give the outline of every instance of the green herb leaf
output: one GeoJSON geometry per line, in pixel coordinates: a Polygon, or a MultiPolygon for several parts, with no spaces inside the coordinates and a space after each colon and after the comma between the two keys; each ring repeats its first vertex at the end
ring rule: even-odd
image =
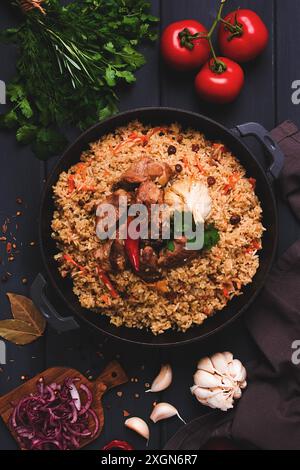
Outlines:
{"type": "Polygon", "coordinates": [[[174,252],[175,250],[175,245],[174,241],[170,240],[167,245],[167,250],[171,252],[174,252]]]}
{"type": "Polygon", "coordinates": [[[66,146],[66,138],[59,132],[53,129],[40,129],[37,134],[36,139],[32,147],[33,150],[37,157],[42,160],[45,160],[51,156],[60,154],[66,146]]]}
{"type": "Polygon", "coordinates": [[[132,83],[136,81],[136,78],[132,72],[128,71],[117,71],[116,74],[117,77],[125,79],[126,82],[128,83],[132,83]]]}
{"type": "Polygon", "coordinates": [[[5,128],[9,129],[13,129],[17,127],[18,125],[18,117],[16,112],[12,109],[7,113],[3,115],[0,116],[0,128],[5,129],[5,128]]]}
{"type": "Polygon", "coordinates": [[[19,143],[23,144],[27,144],[32,143],[35,138],[37,134],[38,128],[34,125],[26,124],[20,127],[19,127],[16,133],[16,138],[19,143]]]}
{"type": "Polygon", "coordinates": [[[32,143],[32,148],[39,158],[44,159],[61,152],[66,140],[59,130],[66,125],[77,126],[82,130],[115,113],[117,109],[118,96],[115,90],[118,83],[124,79],[128,84],[135,82],[134,72],[145,63],[145,57],[137,50],[143,40],[155,40],[156,34],[153,28],[158,19],[149,14],[150,4],[144,0],[72,0],[63,6],[59,0],[49,0],[44,3],[47,15],[36,14],[24,15],[19,28],[9,29],[0,33],[0,40],[17,44],[19,51],[17,66],[17,74],[7,88],[7,96],[11,105],[8,113],[0,117],[0,125],[7,129],[17,129],[16,134],[17,140],[22,143],[32,143]]]}
{"type": "Polygon", "coordinates": [[[116,85],[116,71],[110,67],[107,67],[105,73],[105,79],[108,85],[108,86],[113,87],[116,85]]]}
{"type": "Polygon", "coordinates": [[[215,246],[220,241],[220,237],[218,229],[212,224],[210,224],[205,228],[204,239],[204,244],[203,249],[208,250],[209,250],[215,246]]]}

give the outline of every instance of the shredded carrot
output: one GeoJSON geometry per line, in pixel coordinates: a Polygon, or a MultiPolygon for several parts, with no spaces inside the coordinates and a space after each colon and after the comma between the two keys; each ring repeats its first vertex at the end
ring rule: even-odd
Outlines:
{"type": "Polygon", "coordinates": [[[86,164],[82,162],[79,162],[79,163],[75,165],[75,169],[76,173],[83,174],[85,174],[87,169],[86,164]]]}
{"type": "Polygon", "coordinates": [[[162,280],[154,283],[148,283],[144,282],[144,284],[151,288],[153,288],[158,291],[162,293],[168,293],[169,291],[168,281],[166,280],[162,280]]]}
{"type": "Polygon", "coordinates": [[[214,143],[213,146],[213,148],[217,150],[217,151],[221,151],[223,153],[228,152],[228,151],[227,147],[223,144],[214,143]]]}
{"type": "Polygon", "coordinates": [[[225,287],[224,286],[222,293],[223,291],[223,294],[226,299],[230,299],[230,295],[228,289],[225,287]]]}
{"type": "Polygon", "coordinates": [[[247,253],[251,253],[261,249],[261,245],[258,241],[254,240],[246,249],[245,252],[247,253]]]}
{"type": "Polygon", "coordinates": [[[227,194],[232,190],[234,189],[236,185],[239,180],[240,177],[238,173],[235,173],[229,177],[229,179],[228,184],[225,185],[223,189],[225,194],[227,194]]]}
{"type": "Polygon", "coordinates": [[[66,254],[64,254],[63,257],[65,260],[76,267],[82,272],[86,271],[86,268],[83,267],[78,264],[70,255],[66,254]]]}
{"type": "Polygon", "coordinates": [[[73,193],[73,190],[74,192],[76,186],[75,185],[75,180],[73,175],[69,175],[68,180],[68,190],[69,194],[73,193]]]}
{"type": "Polygon", "coordinates": [[[163,130],[164,130],[164,128],[158,127],[150,131],[149,131],[147,135],[140,135],[136,132],[133,132],[128,136],[129,137],[119,144],[112,150],[115,155],[118,151],[129,143],[140,143],[145,146],[146,145],[147,145],[150,139],[154,134],[163,130]]]}
{"type": "Polygon", "coordinates": [[[109,306],[111,305],[111,301],[110,297],[106,294],[104,294],[100,296],[100,298],[105,304],[109,306]]]}
{"type": "Polygon", "coordinates": [[[88,191],[86,192],[90,191],[92,192],[96,191],[96,188],[93,186],[82,185],[84,186],[80,187],[80,190],[84,191],[88,191]]]}
{"type": "Polygon", "coordinates": [[[196,164],[197,168],[198,168],[200,173],[204,175],[206,174],[206,173],[203,167],[200,163],[199,160],[198,160],[196,164]]]}

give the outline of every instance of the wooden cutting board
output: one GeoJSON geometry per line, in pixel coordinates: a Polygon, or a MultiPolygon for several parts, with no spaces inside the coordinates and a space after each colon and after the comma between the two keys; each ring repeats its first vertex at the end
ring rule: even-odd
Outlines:
{"type": "MultiPolygon", "coordinates": [[[[118,362],[112,361],[105,369],[97,379],[93,381],[89,380],[76,370],[62,367],[51,368],[38,375],[4,396],[0,398],[0,415],[15,439],[19,443],[16,435],[10,425],[9,421],[14,408],[12,404],[17,404],[23,398],[32,393],[36,393],[36,385],[39,379],[43,377],[46,384],[56,383],[61,385],[67,377],[80,379],[77,385],[84,384],[90,389],[93,394],[93,400],[92,407],[99,419],[100,425],[99,432],[92,438],[82,439],[81,448],[89,444],[99,437],[104,425],[104,413],[102,403],[102,398],[105,392],[112,388],[125,383],[129,380],[126,374],[118,362]]],[[[91,419],[91,431],[93,424],[91,419]]]]}

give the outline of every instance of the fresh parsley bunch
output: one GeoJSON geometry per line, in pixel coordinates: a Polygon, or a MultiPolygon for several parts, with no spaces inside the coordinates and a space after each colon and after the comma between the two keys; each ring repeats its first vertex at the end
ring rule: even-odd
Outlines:
{"type": "MultiPolygon", "coordinates": [[[[158,19],[149,13],[150,5],[143,0],[75,0],[63,7],[59,0],[45,0],[43,4],[46,14],[34,9],[24,15],[20,27],[6,30],[0,33],[0,40],[18,45],[20,53],[17,64],[17,75],[7,87],[7,94],[11,106],[8,112],[0,117],[0,127],[15,130],[17,141],[23,144],[31,144],[34,152],[40,159],[45,159],[60,152],[67,142],[61,129],[67,125],[74,125],[83,130],[95,123],[108,117],[116,112],[118,99],[116,87],[121,80],[131,84],[136,80],[134,72],[145,63],[145,57],[138,51],[138,47],[144,39],[155,40],[157,36],[153,28],[158,19]]],[[[18,6],[17,0],[10,3],[18,6]]]]}

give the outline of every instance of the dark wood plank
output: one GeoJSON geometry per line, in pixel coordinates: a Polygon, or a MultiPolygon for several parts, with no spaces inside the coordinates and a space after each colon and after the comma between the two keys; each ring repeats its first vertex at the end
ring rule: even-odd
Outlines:
{"type": "MultiPolygon", "coordinates": [[[[274,80],[274,55],[273,26],[274,12],[273,1],[265,0],[256,3],[254,8],[265,20],[269,28],[271,35],[268,47],[263,56],[253,63],[245,66],[246,80],[245,86],[239,99],[234,103],[227,106],[213,106],[197,99],[193,86],[194,74],[181,75],[172,71],[162,64],[161,84],[162,94],[161,104],[190,110],[204,114],[230,127],[236,124],[249,121],[257,121],[270,129],[275,125],[274,80]]],[[[200,405],[192,396],[189,389],[193,384],[193,374],[196,369],[197,361],[203,356],[219,351],[230,350],[245,362],[254,356],[255,348],[249,337],[242,319],[222,333],[215,336],[210,340],[200,344],[196,344],[184,348],[164,352],[164,362],[171,362],[174,369],[174,383],[170,388],[160,395],[160,400],[169,402],[176,406],[184,418],[188,421],[206,412],[205,408],[200,405]]],[[[171,0],[163,0],[162,5],[162,28],[174,21],[186,18],[193,18],[198,20],[208,27],[212,22],[220,3],[216,0],[190,0],[186,2],[175,2],[171,0]]],[[[182,424],[175,417],[163,424],[163,430],[162,443],[166,442],[182,424]]],[[[253,8],[253,2],[247,1],[240,2],[234,0],[227,3],[225,12],[231,11],[238,7],[247,8],[253,8]]],[[[255,144],[253,148],[257,153],[262,151],[255,144]]],[[[247,142],[252,145],[251,141],[247,142]]]]}
{"type": "MultiPolygon", "coordinates": [[[[38,381],[42,378],[47,386],[54,383],[62,386],[68,378],[79,380],[76,385],[81,397],[82,395],[80,388],[82,384],[89,389],[93,395],[93,400],[91,406],[99,420],[99,428],[94,437],[89,437],[85,439],[79,440],[80,448],[85,447],[97,439],[102,431],[104,424],[104,414],[102,402],[103,397],[110,389],[128,382],[128,378],[120,365],[117,361],[112,361],[107,366],[95,380],[91,381],[74,369],[63,367],[57,367],[48,369],[40,373],[36,376],[19,387],[10,392],[6,395],[0,398],[0,416],[18,443],[18,437],[14,429],[11,425],[10,419],[16,405],[23,399],[31,395],[36,393],[36,386],[38,381]]],[[[89,418],[88,427],[91,434],[95,431],[95,420],[89,418]]],[[[22,447],[22,451],[27,449],[22,447]]],[[[81,404],[84,406],[85,402],[81,404]]]]}
{"type": "MultiPolygon", "coordinates": [[[[13,262],[7,262],[6,243],[0,242],[0,255],[2,259],[0,267],[0,278],[8,271],[12,274],[7,283],[0,283],[0,319],[12,317],[5,293],[12,292],[28,295],[30,284],[41,267],[38,246],[30,247],[30,241],[37,241],[37,228],[38,206],[44,174],[44,165],[34,158],[30,150],[25,148],[21,148],[16,144],[14,134],[7,132],[0,132],[0,138],[1,150],[0,195],[1,206],[0,211],[0,228],[8,217],[11,222],[6,233],[10,242],[16,237],[17,253],[13,262]],[[28,285],[22,285],[22,278],[27,278],[28,285]],[[23,204],[17,204],[16,198],[22,198],[23,204]],[[21,211],[21,216],[16,216],[17,211],[21,211]]],[[[7,342],[7,364],[2,367],[3,371],[0,375],[0,396],[22,383],[21,376],[33,376],[45,367],[44,362],[44,338],[29,346],[19,347],[7,342]]],[[[1,63],[0,79],[7,82],[13,77],[15,70],[15,63],[17,52],[14,47],[1,45],[0,49],[1,63]]],[[[1,1],[0,10],[0,28],[11,27],[17,23],[15,15],[7,4],[1,1]]],[[[1,421],[0,426],[0,436],[1,448],[6,449],[15,448],[13,441],[1,421]]],[[[6,107],[0,104],[0,114],[5,111],[6,107]]]]}
{"type": "MultiPolygon", "coordinates": [[[[133,346],[110,340],[94,334],[86,329],[82,329],[78,332],[58,336],[54,331],[49,330],[47,336],[47,367],[62,365],[75,368],[86,374],[96,376],[104,365],[110,360],[117,357],[121,362],[129,377],[134,380],[117,390],[110,392],[104,398],[104,407],[106,418],[106,424],[100,437],[90,448],[98,449],[114,439],[124,439],[129,441],[138,449],[145,449],[145,440],[124,427],[125,418],[123,412],[128,411],[131,416],[138,416],[147,421],[154,398],[150,394],[144,395],[145,383],[149,382],[156,374],[160,363],[159,352],[133,346]],[[117,392],[122,392],[121,396],[117,396],[117,392]]],[[[120,111],[145,106],[159,106],[159,49],[157,44],[145,44],[142,49],[145,54],[147,61],[146,65],[138,71],[136,84],[126,87],[121,90],[120,111]]],[[[151,428],[151,436],[149,448],[160,448],[160,426],[151,428]]],[[[159,16],[160,4],[159,0],[152,0],[152,14],[159,16]]],[[[60,312],[65,312],[65,308],[54,295],[52,299],[60,312]]],[[[52,159],[47,165],[47,173],[55,163],[56,159],[52,159]]],[[[72,130],[70,140],[77,132],[72,130]]]]}

